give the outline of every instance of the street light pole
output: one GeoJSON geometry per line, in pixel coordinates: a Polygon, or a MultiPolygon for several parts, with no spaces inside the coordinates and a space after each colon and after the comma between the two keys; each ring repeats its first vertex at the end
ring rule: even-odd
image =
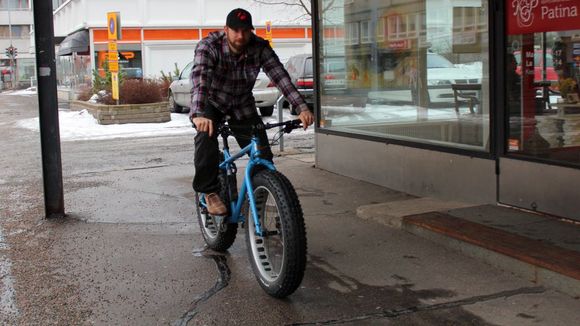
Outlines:
{"type": "MultiPolygon", "coordinates": [[[[14,88],[14,57],[12,54],[9,56],[10,64],[10,85],[13,90],[14,88]]],[[[8,2],[8,12],[9,32],[10,48],[12,49],[13,48],[12,39],[11,18],[11,2],[8,2]]]]}
{"type": "Polygon", "coordinates": [[[35,0],[33,7],[36,62],[38,81],[38,90],[39,112],[44,191],[45,211],[47,218],[64,216],[64,204],[62,170],[59,126],[55,55],[53,18],[52,1],[42,0],[35,0]]]}

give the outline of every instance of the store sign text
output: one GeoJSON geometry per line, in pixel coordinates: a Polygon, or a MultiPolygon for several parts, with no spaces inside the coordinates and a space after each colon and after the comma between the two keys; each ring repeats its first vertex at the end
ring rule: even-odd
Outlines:
{"type": "Polygon", "coordinates": [[[541,9],[541,15],[542,19],[554,19],[558,18],[577,17],[578,15],[576,6],[566,7],[558,6],[554,8],[550,8],[546,6],[542,6],[541,9]]]}
{"type": "Polygon", "coordinates": [[[541,32],[577,29],[580,28],[580,19],[578,19],[580,2],[579,0],[507,0],[507,18],[508,34],[521,34],[541,32]]]}

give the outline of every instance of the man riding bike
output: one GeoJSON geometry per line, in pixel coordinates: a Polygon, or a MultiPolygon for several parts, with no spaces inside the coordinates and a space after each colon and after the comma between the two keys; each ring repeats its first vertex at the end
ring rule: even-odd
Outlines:
{"type": "MultiPolygon", "coordinates": [[[[194,163],[196,172],[193,181],[193,187],[196,192],[205,193],[208,213],[212,215],[223,215],[227,213],[227,209],[219,195],[218,169],[219,159],[219,148],[215,126],[223,120],[226,115],[230,117],[231,128],[238,143],[242,148],[250,143],[251,129],[246,127],[263,124],[256,110],[252,89],[261,68],[265,72],[299,113],[299,117],[305,129],[314,122],[314,117],[301,95],[292,83],[290,77],[268,42],[253,33],[252,17],[248,11],[239,8],[233,10],[228,14],[223,32],[213,32],[199,42],[195,50],[194,63],[190,78],[192,83],[190,119],[196,128],[194,163]]],[[[258,134],[263,158],[271,161],[273,157],[265,130],[260,128],[258,134]]]]}

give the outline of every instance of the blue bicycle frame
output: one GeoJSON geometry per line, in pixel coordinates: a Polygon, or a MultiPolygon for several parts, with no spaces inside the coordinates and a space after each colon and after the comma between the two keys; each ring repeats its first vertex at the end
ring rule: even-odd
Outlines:
{"type": "MultiPolygon", "coordinates": [[[[224,161],[219,164],[219,169],[224,170],[229,177],[232,173],[232,166],[234,162],[243,156],[249,153],[250,158],[245,170],[243,182],[239,192],[237,201],[230,201],[230,210],[231,214],[227,218],[229,223],[237,223],[245,221],[245,216],[242,215],[242,206],[247,192],[254,221],[256,235],[261,237],[264,236],[258,216],[251,179],[252,171],[256,165],[262,165],[266,167],[270,170],[276,171],[274,164],[270,161],[260,158],[260,151],[258,147],[258,138],[253,134],[250,144],[245,147],[239,152],[233,156],[230,154],[226,139],[224,139],[224,146],[223,151],[224,157],[224,161]]],[[[205,197],[202,197],[202,204],[205,205],[205,197]]]]}

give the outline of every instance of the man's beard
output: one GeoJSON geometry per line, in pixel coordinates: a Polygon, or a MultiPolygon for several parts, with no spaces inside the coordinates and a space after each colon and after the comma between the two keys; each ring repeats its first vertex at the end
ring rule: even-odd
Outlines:
{"type": "Polygon", "coordinates": [[[231,48],[232,48],[238,53],[240,53],[244,51],[247,45],[247,43],[243,44],[234,42],[232,42],[228,40],[228,42],[231,48]]]}

